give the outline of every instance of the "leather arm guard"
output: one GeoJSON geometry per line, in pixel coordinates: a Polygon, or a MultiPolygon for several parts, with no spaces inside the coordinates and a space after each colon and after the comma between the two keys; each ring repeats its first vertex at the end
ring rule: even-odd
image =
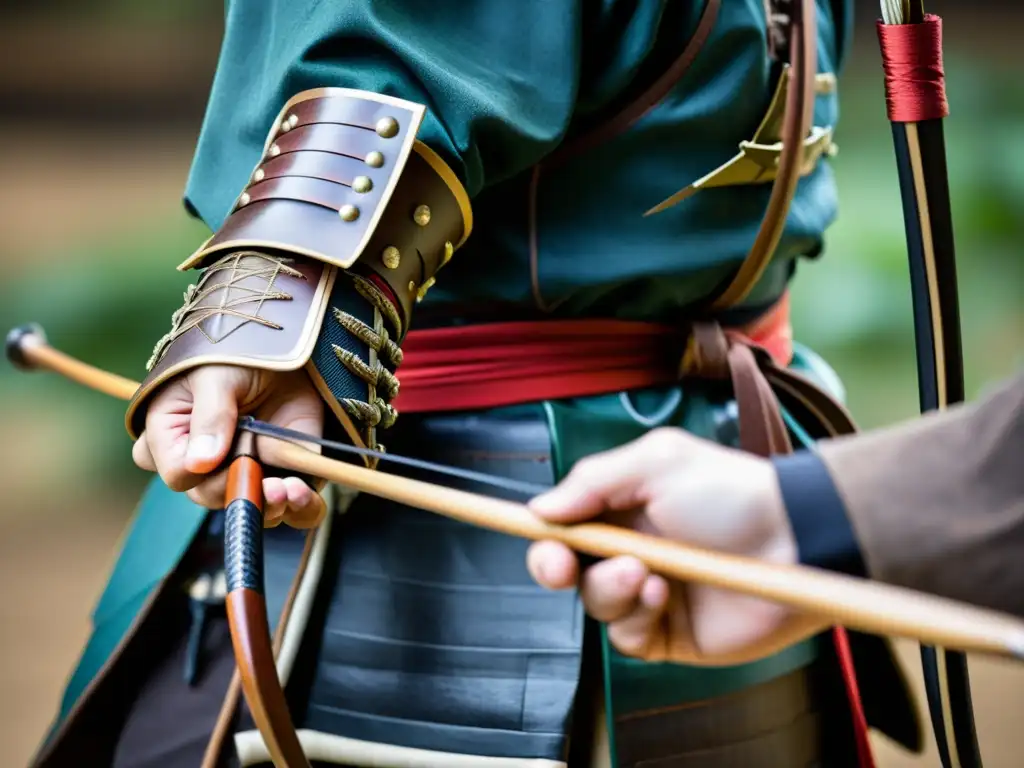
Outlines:
{"type": "Polygon", "coordinates": [[[276,371],[293,371],[304,367],[353,443],[377,448],[376,429],[389,427],[397,415],[390,404],[399,389],[395,371],[402,359],[400,345],[410,325],[414,304],[434,282],[435,275],[471,233],[472,214],[468,195],[449,166],[415,137],[425,112],[424,106],[369,92],[326,87],[303,92],[289,100],[276,119],[265,144],[263,156],[222,226],[179,269],[202,269],[199,280],[186,291],[183,305],[172,317],[172,329],[157,344],[145,379],[129,404],[125,423],[133,439],[144,429],[146,404],[162,384],[191,368],[212,363],[276,371]]]}

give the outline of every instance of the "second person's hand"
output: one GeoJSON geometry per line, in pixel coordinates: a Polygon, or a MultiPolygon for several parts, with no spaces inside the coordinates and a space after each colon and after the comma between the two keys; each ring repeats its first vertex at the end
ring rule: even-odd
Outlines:
{"type": "MultiPolygon", "coordinates": [[[[795,564],[798,559],[796,544],[779,491],[773,466],[766,460],[693,437],[678,429],[659,429],[625,446],[581,460],[558,486],[530,502],[531,510],[550,521],[569,525],[601,516],[608,521],[696,546],[781,564],[795,564]]],[[[537,582],[552,589],[579,588],[586,610],[596,619],[608,624],[609,639],[621,653],[647,660],[710,665],[742,663],[767,656],[826,628],[820,620],[793,612],[780,605],[717,588],[673,582],[652,573],[635,557],[619,557],[599,562],[581,573],[576,555],[561,543],[546,541],[533,544],[528,553],[528,567],[537,582]]]]}

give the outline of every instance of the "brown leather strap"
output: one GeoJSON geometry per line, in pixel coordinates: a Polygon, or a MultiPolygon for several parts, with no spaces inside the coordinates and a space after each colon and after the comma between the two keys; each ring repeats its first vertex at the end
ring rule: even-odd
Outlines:
{"type": "Polygon", "coordinates": [[[715,309],[725,309],[735,306],[744,300],[757,283],[770,262],[781,238],[800,176],[804,139],[810,134],[813,122],[817,64],[816,0],[793,0],[793,16],[789,20],[790,29],[791,79],[787,93],[786,110],[781,133],[782,149],[778,169],[767,208],[753,246],[731,282],[711,306],[715,309]]]}
{"type": "Polygon", "coordinates": [[[385,104],[357,99],[342,99],[327,97],[309,99],[299,102],[282,117],[282,127],[286,130],[293,130],[301,126],[316,123],[331,123],[356,127],[369,131],[374,131],[378,120],[383,116],[391,114],[385,104]]]}
{"type": "Polygon", "coordinates": [[[664,99],[688,71],[704,46],[714,27],[721,5],[721,0],[707,0],[703,11],[693,35],[681,53],[661,76],[630,103],[609,119],[599,124],[589,131],[564,143],[544,161],[545,167],[550,168],[567,160],[585,153],[623,133],[648,113],[664,99]]]}
{"type": "Polygon", "coordinates": [[[611,118],[578,137],[567,141],[532,169],[527,193],[529,257],[532,293],[536,307],[543,312],[552,312],[566,297],[549,303],[543,296],[539,276],[539,251],[537,225],[537,210],[539,186],[543,169],[549,169],[586,152],[624,132],[660,103],[689,70],[713,30],[722,0],[707,0],[694,34],[682,52],[656,81],[628,105],[611,118]]]}
{"type": "Polygon", "coordinates": [[[397,144],[382,141],[376,133],[347,125],[325,124],[318,124],[299,127],[276,137],[270,153],[272,158],[301,150],[314,150],[333,153],[342,158],[348,157],[358,161],[352,164],[353,168],[364,166],[371,152],[378,152],[380,165],[370,167],[383,167],[397,155],[400,148],[397,144]]]}
{"type": "Polygon", "coordinates": [[[254,176],[255,182],[264,182],[275,178],[293,176],[313,178],[351,186],[354,180],[361,172],[362,161],[342,154],[314,150],[312,151],[295,151],[284,154],[264,163],[254,176]]]}
{"type": "Polygon", "coordinates": [[[729,336],[716,322],[694,324],[681,375],[715,379],[730,378],[739,412],[740,448],[762,456],[792,452],[792,446],[781,410],[782,403],[803,417],[813,435],[832,437],[857,432],[857,427],[852,417],[844,406],[804,376],[776,365],[765,351],[729,336]]]}
{"type": "Polygon", "coordinates": [[[239,208],[266,200],[293,200],[319,206],[336,212],[351,199],[350,185],[320,179],[297,176],[275,178],[250,186],[237,203],[239,208]]]}
{"type": "Polygon", "coordinates": [[[729,339],[717,322],[694,324],[688,358],[688,372],[701,377],[719,379],[730,378],[739,412],[740,448],[761,456],[792,452],[792,447],[778,402],[752,350],[746,345],[729,339]]]}
{"type": "Polygon", "coordinates": [[[820,425],[822,432],[829,437],[855,433],[858,429],[851,415],[845,407],[805,377],[790,370],[778,367],[766,360],[761,366],[764,376],[778,396],[785,402],[797,408],[801,408],[820,425]]]}
{"type": "Polygon", "coordinates": [[[760,369],[750,348],[736,343],[729,350],[729,368],[739,412],[740,445],[744,450],[766,457],[776,454],[792,452],[792,446],[776,397],[760,369]]]}

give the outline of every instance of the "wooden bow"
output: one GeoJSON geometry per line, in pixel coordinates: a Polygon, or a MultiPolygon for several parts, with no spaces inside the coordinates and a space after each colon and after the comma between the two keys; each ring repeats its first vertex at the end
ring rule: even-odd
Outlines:
{"type": "MultiPolygon", "coordinates": [[[[886,92],[900,184],[910,272],[920,407],[922,412],[941,410],[965,399],[955,251],[943,124],[947,112],[942,69],[941,18],[926,15],[922,0],[881,0],[879,35],[886,75],[886,92]]],[[[982,762],[974,721],[966,656],[960,653],[931,645],[921,645],[922,668],[933,729],[943,768],[981,768],[982,762]]]]}
{"type": "MultiPolygon", "coordinates": [[[[350,488],[499,532],[528,539],[560,541],[576,551],[603,558],[631,554],[654,571],[672,579],[710,585],[785,604],[804,613],[821,616],[824,622],[881,635],[903,637],[946,647],[1024,660],[1024,622],[1014,617],[910,590],[802,566],[782,566],[701,549],[599,522],[566,526],[551,524],[536,516],[524,505],[333,460],[285,440],[276,452],[275,466],[335,482],[350,488]]],[[[246,701],[277,768],[306,768],[309,764],[298,742],[275,667],[262,588],[262,473],[252,434],[240,431],[230,466],[226,505],[225,559],[229,587],[228,616],[235,655],[246,701]]],[[[13,330],[7,340],[7,357],[21,369],[48,369],[105,394],[128,399],[138,384],[80,362],[49,346],[40,328],[30,326],[13,330]]]]}

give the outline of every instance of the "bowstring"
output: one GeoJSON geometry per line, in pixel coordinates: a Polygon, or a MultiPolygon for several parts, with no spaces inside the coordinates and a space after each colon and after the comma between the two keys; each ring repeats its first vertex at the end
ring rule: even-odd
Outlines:
{"type": "Polygon", "coordinates": [[[462,479],[510,491],[530,497],[536,496],[549,490],[547,486],[515,480],[503,477],[400,455],[355,446],[345,443],[335,441],[261,421],[250,416],[244,416],[239,419],[238,428],[257,435],[290,442],[312,443],[324,448],[352,455],[375,458],[379,460],[438,474],[462,479]]]}

